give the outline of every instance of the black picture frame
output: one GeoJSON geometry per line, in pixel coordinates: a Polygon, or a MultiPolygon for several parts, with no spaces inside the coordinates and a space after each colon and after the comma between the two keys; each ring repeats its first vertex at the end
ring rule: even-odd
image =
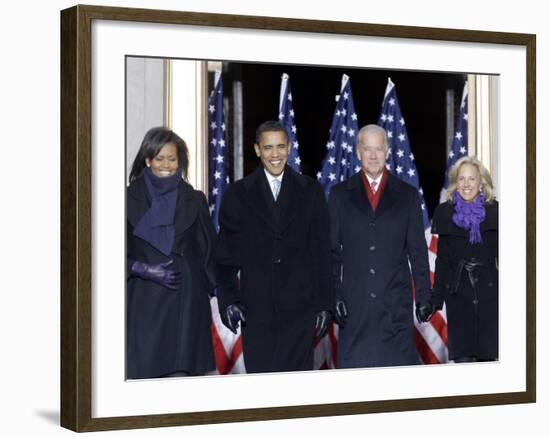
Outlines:
{"type": "Polygon", "coordinates": [[[328,416],[535,402],[536,398],[536,282],[536,92],[536,35],[481,31],[280,18],[89,6],[79,5],[61,12],[61,285],[61,425],[76,432],[184,425],[328,416]],[[526,256],[526,355],[525,392],[485,394],[307,405],[119,417],[92,417],[92,278],[92,212],[92,163],[91,148],[92,126],[92,96],[91,83],[92,43],[91,28],[93,20],[105,20],[173,24],[280,31],[311,32],[315,33],[495,44],[520,46],[526,49],[526,256]]]}

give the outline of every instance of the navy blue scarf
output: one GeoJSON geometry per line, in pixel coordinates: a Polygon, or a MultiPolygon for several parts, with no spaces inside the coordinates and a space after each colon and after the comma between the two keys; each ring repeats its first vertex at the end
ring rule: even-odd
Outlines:
{"type": "Polygon", "coordinates": [[[159,177],[154,175],[150,168],[146,167],[143,172],[143,175],[148,192],[152,200],[150,208],[144,214],[137,224],[134,230],[134,235],[146,241],[165,255],[169,256],[173,247],[175,234],[174,221],[178,190],[178,185],[182,179],[182,172],[180,168],[174,175],[167,177],[159,177]]]}

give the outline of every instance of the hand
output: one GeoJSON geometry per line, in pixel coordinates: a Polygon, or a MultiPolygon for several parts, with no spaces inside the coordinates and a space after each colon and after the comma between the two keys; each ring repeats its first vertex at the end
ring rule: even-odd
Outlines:
{"type": "Polygon", "coordinates": [[[339,326],[340,328],[344,328],[346,324],[346,320],[348,316],[348,312],[346,303],[342,300],[340,300],[336,302],[334,317],[335,315],[335,321],[339,326]]]}
{"type": "Polygon", "coordinates": [[[221,311],[220,314],[221,320],[224,325],[235,334],[237,333],[237,329],[240,321],[241,327],[242,329],[246,324],[246,319],[244,315],[244,309],[241,304],[231,304],[221,311]]]}
{"type": "Polygon", "coordinates": [[[173,263],[173,259],[166,262],[157,264],[150,264],[137,261],[134,262],[131,267],[131,274],[145,280],[149,280],[169,289],[175,290],[181,282],[181,272],[167,269],[167,267],[173,263]]]}
{"type": "Polygon", "coordinates": [[[416,317],[419,323],[424,323],[429,321],[432,317],[435,312],[435,308],[432,304],[428,302],[429,303],[418,305],[417,304],[415,314],[416,312],[416,317]]]}
{"type": "Polygon", "coordinates": [[[320,311],[316,314],[315,323],[315,339],[318,341],[323,338],[326,334],[328,330],[329,324],[331,320],[331,316],[329,311],[324,310],[320,311]]]}

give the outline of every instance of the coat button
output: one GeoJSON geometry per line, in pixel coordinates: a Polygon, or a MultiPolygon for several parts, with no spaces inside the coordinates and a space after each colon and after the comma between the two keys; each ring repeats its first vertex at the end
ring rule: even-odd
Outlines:
{"type": "Polygon", "coordinates": [[[372,269],[369,270],[370,274],[374,275],[375,273],[375,269],[370,268],[372,269]]]}
{"type": "Polygon", "coordinates": [[[471,302],[475,305],[477,305],[479,302],[479,300],[477,299],[475,299],[471,302]]]}
{"type": "Polygon", "coordinates": [[[370,297],[374,299],[375,298],[377,297],[376,293],[372,292],[370,293],[370,297]]]}
{"type": "Polygon", "coordinates": [[[493,282],[488,282],[487,286],[488,284],[488,287],[492,287],[493,286],[493,282]]]}
{"type": "Polygon", "coordinates": [[[375,250],[375,246],[373,245],[374,246],[370,246],[369,249],[370,251],[374,251],[375,250]]]}
{"type": "Polygon", "coordinates": [[[375,223],[373,222],[369,222],[369,226],[374,227],[375,225],[375,223]]]}
{"type": "Polygon", "coordinates": [[[281,258],[278,258],[274,260],[274,263],[278,264],[281,263],[281,258]]]}

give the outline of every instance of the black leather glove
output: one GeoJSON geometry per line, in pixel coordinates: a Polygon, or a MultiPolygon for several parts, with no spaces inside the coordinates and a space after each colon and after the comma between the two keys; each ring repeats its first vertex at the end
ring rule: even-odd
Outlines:
{"type": "Polygon", "coordinates": [[[237,329],[240,321],[242,329],[246,324],[246,319],[244,313],[244,309],[242,305],[238,303],[235,304],[231,304],[224,308],[220,313],[221,320],[224,325],[235,334],[237,333],[237,329]]]}
{"type": "Polygon", "coordinates": [[[435,308],[430,302],[419,305],[416,306],[415,314],[416,312],[416,317],[419,323],[424,323],[429,321],[432,317],[435,312],[435,308]]]}
{"type": "Polygon", "coordinates": [[[342,300],[340,300],[336,302],[335,308],[335,312],[334,317],[335,317],[335,321],[338,325],[340,328],[344,328],[346,324],[346,320],[348,316],[348,312],[346,303],[342,300]]]}
{"type": "Polygon", "coordinates": [[[169,289],[176,289],[181,282],[182,277],[181,272],[168,269],[166,268],[173,263],[173,259],[163,263],[155,264],[150,264],[137,261],[134,262],[131,267],[131,274],[145,280],[149,280],[169,289]]]}
{"type": "Polygon", "coordinates": [[[329,311],[324,310],[317,312],[315,319],[315,339],[318,341],[324,337],[327,333],[330,321],[331,321],[331,315],[329,311]]]}

